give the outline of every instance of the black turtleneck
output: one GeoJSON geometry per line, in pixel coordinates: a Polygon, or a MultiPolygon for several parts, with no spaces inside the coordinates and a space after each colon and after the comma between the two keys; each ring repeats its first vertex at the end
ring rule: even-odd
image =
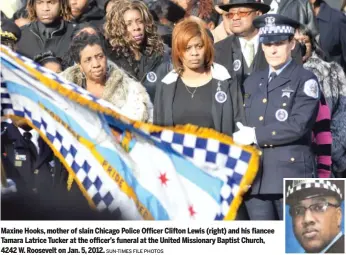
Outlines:
{"type": "Polygon", "coordinates": [[[55,31],[60,29],[63,24],[61,23],[63,23],[61,19],[58,19],[53,22],[49,24],[45,24],[39,21],[38,22],[38,29],[41,37],[48,39],[52,38],[51,37],[51,34],[55,31]]]}

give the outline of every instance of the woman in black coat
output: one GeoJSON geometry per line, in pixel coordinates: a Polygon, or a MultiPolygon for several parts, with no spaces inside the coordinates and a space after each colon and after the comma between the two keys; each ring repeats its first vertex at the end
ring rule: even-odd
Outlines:
{"type": "Polygon", "coordinates": [[[111,47],[111,52],[108,58],[126,71],[144,85],[148,92],[152,101],[154,100],[155,90],[157,78],[156,71],[159,65],[170,58],[165,51],[163,42],[158,33],[152,16],[147,6],[141,1],[122,0],[114,3],[114,5],[109,13],[107,13],[105,27],[105,35],[111,47]]]}
{"type": "Polygon", "coordinates": [[[235,76],[231,77],[225,67],[213,62],[214,56],[214,48],[211,40],[202,24],[197,20],[193,18],[187,18],[176,25],[173,32],[172,53],[172,59],[174,70],[167,74],[156,87],[156,91],[154,107],[154,123],[163,126],[172,126],[188,124],[214,129],[225,134],[232,135],[235,130],[235,123],[244,119],[242,98],[240,88],[235,76]]]}

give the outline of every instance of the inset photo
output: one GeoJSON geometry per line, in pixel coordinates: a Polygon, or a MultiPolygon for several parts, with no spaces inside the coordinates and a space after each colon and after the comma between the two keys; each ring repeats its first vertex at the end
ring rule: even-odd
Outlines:
{"type": "Polygon", "coordinates": [[[299,179],[289,180],[285,179],[285,194],[284,198],[285,206],[285,247],[286,253],[345,253],[344,227],[345,210],[344,193],[345,181],[333,179],[299,179]]]}

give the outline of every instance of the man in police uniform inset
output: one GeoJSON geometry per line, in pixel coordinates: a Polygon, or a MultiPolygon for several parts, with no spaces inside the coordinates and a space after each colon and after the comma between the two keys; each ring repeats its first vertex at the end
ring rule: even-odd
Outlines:
{"type": "Polygon", "coordinates": [[[344,253],[344,235],[341,230],[341,226],[343,215],[341,207],[341,203],[343,199],[344,189],[344,180],[329,180],[321,179],[317,180],[309,179],[303,180],[286,180],[286,202],[290,207],[289,212],[292,218],[294,234],[297,240],[307,253],[344,253]]]}
{"type": "Polygon", "coordinates": [[[283,209],[282,201],[283,195],[283,178],[307,178],[315,176],[315,158],[311,148],[311,142],[312,136],[311,131],[316,119],[320,95],[318,80],[313,73],[292,61],[291,50],[295,47],[294,32],[299,27],[299,23],[286,17],[275,14],[266,14],[254,19],[254,26],[259,28],[260,40],[269,68],[259,72],[252,73],[243,85],[247,96],[244,100],[246,123],[238,123],[239,131],[233,134],[235,142],[248,145],[256,144],[262,152],[260,168],[252,186],[246,204],[250,218],[254,220],[267,220],[282,219],[283,209]]]}

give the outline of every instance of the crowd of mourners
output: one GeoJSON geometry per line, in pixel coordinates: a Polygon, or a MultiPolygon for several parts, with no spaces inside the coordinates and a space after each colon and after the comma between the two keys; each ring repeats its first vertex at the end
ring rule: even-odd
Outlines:
{"type": "MultiPolygon", "coordinates": [[[[129,118],[162,126],[173,126],[189,124],[212,129],[232,137],[237,144],[255,146],[260,152],[259,171],[239,210],[237,220],[282,220],[283,178],[346,178],[346,0],[341,1],[341,9],[334,9],[323,0],[135,0],[6,0],[1,7],[1,44],[6,46],[87,90],[95,96],[111,103],[129,118]]],[[[2,219],[115,219],[122,218],[118,211],[110,214],[94,214],[76,183],[35,129],[30,128],[25,120],[14,120],[10,122],[3,122],[1,128],[1,165],[2,219]]]]}

